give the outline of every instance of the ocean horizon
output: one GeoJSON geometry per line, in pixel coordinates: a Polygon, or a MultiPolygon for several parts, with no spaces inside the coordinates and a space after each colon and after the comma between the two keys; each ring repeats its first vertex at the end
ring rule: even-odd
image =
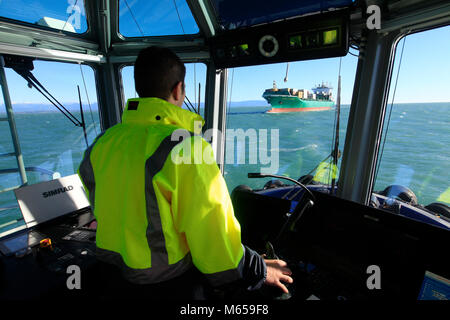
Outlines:
{"type": "MultiPolygon", "coordinates": [[[[60,112],[56,107],[51,104],[47,103],[16,103],[12,102],[14,113],[27,113],[34,112],[38,113],[55,112],[60,112]]],[[[243,101],[237,101],[227,102],[227,106],[232,108],[247,107],[270,107],[266,100],[245,100],[243,101]]],[[[76,112],[80,110],[79,102],[62,102],[62,105],[68,110],[72,112],[76,112]]],[[[450,103],[450,101],[443,101],[441,102],[398,102],[393,105],[410,105],[433,104],[437,104],[450,103]]],[[[90,107],[88,103],[83,102],[83,111],[87,113],[90,109],[93,111],[98,111],[98,102],[91,102],[90,107]]],[[[0,103],[0,114],[5,114],[6,112],[4,103],[0,103]]],[[[341,103],[341,107],[348,107],[351,105],[348,103],[341,103]]],[[[200,102],[200,108],[204,110],[204,102],[200,102]]],[[[391,106],[389,102],[388,107],[391,106]]],[[[197,105],[194,103],[195,107],[197,105]]]]}

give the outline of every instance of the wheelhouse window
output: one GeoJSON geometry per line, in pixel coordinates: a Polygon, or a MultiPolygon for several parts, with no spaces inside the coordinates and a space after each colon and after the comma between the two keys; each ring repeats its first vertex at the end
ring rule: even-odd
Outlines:
{"type": "MultiPolygon", "coordinates": [[[[230,69],[228,76],[229,81],[224,174],[230,194],[237,185],[246,185],[254,189],[263,189],[272,183],[270,179],[248,179],[247,172],[260,172],[281,175],[295,179],[299,179],[304,183],[320,185],[327,189],[334,177],[337,184],[341,157],[339,157],[333,177],[333,151],[336,147],[335,141],[336,129],[336,103],[338,84],[339,68],[341,62],[341,94],[339,138],[341,143],[336,148],[342,153],[356,69],[357,58],[349,54],[345,57],[296,62],[230,69]]],[[[282,179],[281,184],[291,184],[282,179]]]]}
{"type": "MultiPolygon", "coordinates": [[[[206,79],[206,65],[202,63],[186,63],[185,89],[186,95],[185,103],[181,106],[185,109],[196,112],[203,116],[204,112],[205,83],[206,79]]],[[[129,99],[138,97],[138,96],[135,90],[134,75],[134,66],[126,66],[122,68],[122,83],[124,94],[125,102],[129,99]]]]}
{"type": "MultiPolygon", "coordinates": [[[[85,121],[87,144],[85,139],[83,129],[72,122],[34,88],[29,88],[27,81],[10,68],[5,68],[15,123],[17,130],[17,142],[19,143],[26,173],[26,177],[28,185],[50,180],[76,173],[87,145],[93,142],[96,136],[101,131],[97,103],[97,96],[93,69],[88,66],[68,63],[40,61],[34,61],[34,69],[32,73],[45,88],[50,93],[77,119],[81,121],[80,105],[77,85],[79,86],[85,121]]],[[[0,126],[0,154],[11,154],[13,155],[0,157],[0,234],[9,230],[24,224],[13,190],[23,184],[14,152],[13,138],[7,121],[1,121],[0,126]]],[[[0,118],[7,118],[4,100],[0,100],[0,118]]]]}
{"type": "Polygon", "coordinates": [[[195,34],[200,31],[185,0],[167,0],[163,1],[131,0],[119,0],[119,33],[125,37],[163,36],[168,35],[176,35],[195,34]]]}
{"type": "Polygon", "coordinates": [[[65,1],[39,0],[16,0],[12,1],[0,1],[0,17],[36,25],[53,29],[60,31],[61,30],[78,34],[85,33],[88,29],[84,0],[69,0],[65,1]]]}
{"type": "Polygon", "coordinates": [[[421,216],[410,213],[413,218],[428,221],[437,217],[450,221],[450,117],[450,96],[448,88],[450,84],[450,63],[448,59],[448,53],[450,49],[450,26],[436,29],[409,35],[400,40],[397,46],[395,61],[381,144],[374,188],[382,206],[389,210],[396,211],[421,208],[426,210],[421,216]]]}
{"type": "Polygon", "coordinates": [[[228,30],[251,26],[264,23],[291,18],[307,14],[330,11],[349,6],[353,4],[356,0],[300,0],[278,1],[276,6],[261,2],[260,0],[248,0],[244,1],[234,0],[212,0],[211,3],[212,4],[221,28],[228,30]]]}

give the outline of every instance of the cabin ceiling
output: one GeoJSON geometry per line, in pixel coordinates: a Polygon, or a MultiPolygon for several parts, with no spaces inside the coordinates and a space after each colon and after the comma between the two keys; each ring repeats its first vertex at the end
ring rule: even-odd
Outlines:
{"type": "MultiPolygon", "coordinates": [[[[24,8],[17,8],[18,14],[4,6],[7,1],[0,2],[0,52],[12,54],[20,54],[49,59],[59,59],[83,62],[132,62],[140,49],[153,44],[157,44],[173,48],[185,61],[207,61],[210,57],[207,43],[209,38],[238,29],[243,29],[262,24],[274,23],[304,15],[313,15],[348,7],[351,11],[351,34],[358,38],[365,27],[365,8],[371,4],[378,4],[382,10],[382,32],[388,32],[395,29],[403,29],[426,28],[432,25],[440,24],[445,25],[450,23],[450,2],[440,0],[394,0],[374,1],[352,0],[278,0],[276,4],[258,0],[199,0],[173,1],[167,0],[164,4],[179,4],[175,9],[181,24],[178,8],[186,10],[180,13],[186,22],[182,33],[177,25],[174,34],[154,35],[138,26],[147,22],[143,17],[151,17],[158,13],[151,12],[149,5],[163,1],[125,0],[105,0],[101,1],[81,0],[72,0],[84,4],[85,21],[86,27],[79,33],[73,31],[67,24],[70,17],[64,22],[60,18],[58,28],[46,25],[41,20],[33,22],[27,19],[17,20],[24,8]],[[137,36],[124,37],[119,31],[124,28],[119,21],[128,14],[141,32],[137,36]]],[[[55,8],[42,9],[42,15],[51,15],[55,8]]],[[[39,0],[23,0],[16,3],[22,2],[39,3],[39,0]]],[[[68,13],[63,10],[59,14],[66,18],[68,13]]],[[[174,13],[172,9],[166,10],[161,14],[174,13]]],[[[49,6],[54,6],[54,2],[49,2],[49,6]]],[[[38,10],[31,6],[31,10],[38,10]]]]}

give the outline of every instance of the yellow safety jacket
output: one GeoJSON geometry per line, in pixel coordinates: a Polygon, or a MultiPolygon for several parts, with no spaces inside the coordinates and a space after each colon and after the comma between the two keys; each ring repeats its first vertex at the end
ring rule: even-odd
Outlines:
{"type": "Polygon", "coordinates": [[[337,178],[338,169],[336,165],[334,163],[330,162],[325,162],[325,161],[320,163],[316,170],[316,172],[312,180],[323,184],[331,184],[332,180],[337,178]]]}
{"type": "Polygon", "coordinates": [[[128,100],[121,123],[110,128],[100,135],[86,151],[78,171],[85,188],[98,224],[96,237],[97,255],[99,259],[119,266],[128,280],[135,283],[154,283],[164,281],[182,274],[193,265],[207,277],[214,286],[240,279],[248,278],[250,287],[259,287],[265,279],[266,269],[263,259],[253,251],[241,244],[240,226],[235,217],[226,184],[215,161],[211,146],[199,135],[204,122],[202,117],[157,98],[138,98],[128,100]]]}

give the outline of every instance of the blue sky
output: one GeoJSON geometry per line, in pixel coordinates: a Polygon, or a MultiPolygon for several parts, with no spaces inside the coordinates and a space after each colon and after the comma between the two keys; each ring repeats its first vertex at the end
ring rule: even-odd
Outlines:
{"type": "Polygon", "coordinates": [[[66,21],[73,25],[76,33],[83,33],[88,29],[87,24],[84,6],[84,0],[13,0],[0,0],[0,16],[30,23],[37,23],[41,18],[46,17],[63,21],[63,25],[60,27],[54,26],[59,29],[62,29],[66,21]]]}
{"type": "MultiPolygon", "coordinates": [[[[450,26],[407,36],[399,78],[395,101],[399,103],[418,102],[437,102],[450,101],[450,61],[448,57],[450,50],[450,26]]],[[[287,63],[229,69],[231,101],[262,100],[261,96],[264,90],[271,87],[274,79],[279,87],[300,88],[310,89],[322,81],[331,83],[336,92],[339,66],[339,58],[324,59],[289,63],[289,82],[284,82],[287,63]]],[[[129,36],[140,36],[141,31],[147,35],[175,34],[194,33],[199,31],[184,0],[176,0],[183,27],[181,26],[172,1],[153,2],[141,0],[120,0],[119,6],[120,32],[129,36]],[[126,5],[132,9],[136,24],[126,5]],[[146,12],[161,12],[160,16],[146,12]]],[[[60,102],[78,102],[76,84],[80,85],[84,102],[87,102],[79,65],[65,63],[36,61],[34,74],[60,102]]],[[[59,1],[15,0],[15,2],[0,0],[0,15],[31,22],[38,20],[40,16],[45,15],[63,20],[70,16],[66,9],[77,0],[59,1]],[[28,10],[18,10],[22,7],[28,10]]],[[[7,77],[13,103],[48,103],[33,89],[29,89],[24,80],[8,69],[7,77]]],[[[193,102],[197,100],[198,81],[201,83],[202,100],[204,100],[206,67],[202,63],[187,65],[186,85],[188,98],[193,102]]],[[[358,58],[349,54],[342,58],[342,103],[348,104],[351,100],[358,58]]],[[[97,102],[94,73],[90,67],[82,66],[87,85],[90,102],[97,102]]],[[[132,67],[123,70],[123,82],[126,98],[135,97],[132,67]]],[[[399,44],[392,83],[394,83],[403,39],[399,44]]],[[[88,27],[82,11],[81,22],[78,32],[83,32],[88,27]]],[[[77,4],[82,4],[83,0],[78,0],[77,4]]],[[[357,52],[351,48],[352,53],[357,52]]]]}

